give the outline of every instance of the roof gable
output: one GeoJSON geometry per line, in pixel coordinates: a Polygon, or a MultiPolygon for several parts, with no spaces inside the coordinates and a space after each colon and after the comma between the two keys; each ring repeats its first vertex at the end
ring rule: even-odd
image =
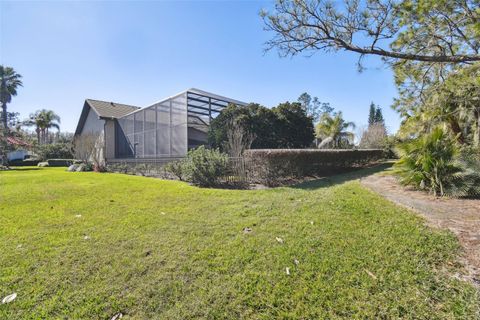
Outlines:
{"type": "Polygon", "coordinates": [[[79,135],[82,131],[90,110],[92,110],[96,113],[99,118],[108,119],[114,119],[119,118],[136,110],[141,108],[138,107],[124,104],[103,101],[91,99],[86,99],[84,104],[80,118],[76,128],[75,135],[79,135]]]}

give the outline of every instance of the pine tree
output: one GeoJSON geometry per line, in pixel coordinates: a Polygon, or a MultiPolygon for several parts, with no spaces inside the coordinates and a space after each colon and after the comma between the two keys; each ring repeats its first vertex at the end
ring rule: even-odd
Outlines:
{"type": "Polygon", "coordinates": [[[376,121],[376,107],[374,103],[372,102],[371,102],[369,111],[368,124],[369,126],[373,125],[376,121]]]}
{"type": "Polygon", "coordinates": [[[382,110],[380,107],[377,107],[375,113],[375,123],[379,123],[384,124],[384,120],[382,110]]]}

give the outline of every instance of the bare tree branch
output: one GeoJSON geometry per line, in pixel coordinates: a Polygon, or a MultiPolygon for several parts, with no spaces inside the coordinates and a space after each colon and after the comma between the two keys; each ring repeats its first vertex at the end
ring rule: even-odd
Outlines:
{"type": "Polygon", "coordinates": [[[347,50],[362,55],[375,55],[394,60],[406,60],[437,63],[464,63],[480,61],[480,42],[479,35],[471,32],[472,24],[478,24],[480,14],[478,10],[478,0],[453,1],[434,5],[428,11],[408,7],[398,0],[344,0],[341,7],[326,0],[278,0],[272,13],[262,12],[266,30],[274,32],[274,37],[266,43],[266,50],[277,48],[282,56],[294,55],[306,52],[347,50]]]}

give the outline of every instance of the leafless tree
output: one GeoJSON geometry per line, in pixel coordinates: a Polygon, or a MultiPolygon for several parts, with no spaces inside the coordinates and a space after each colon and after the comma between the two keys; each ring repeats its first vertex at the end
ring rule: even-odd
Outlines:
{"type": "Polygon", "coordinates": [[[226,149],[230,157],[241,157],[245,150],[249,149],[255,137],[252,133],[248,132],[240,122],[236,119],[231,119],[228,125],[227,136],[226,149]]]}
{"type": "Polygon", "coordinates": [[[99,134],[91,133],[87,133],[74,137],[74,147],[75,157],[80,160],[84,162],[92,162],[96,167],[103,165],[103,161],[102,157],[103,151],[103,135],[99,134]]]}
{"type": "Polygon", "coordinates": [[[387,137],[387,133],[385,127],[382,123],[374,123],[369,126],[361,135],[361,139],[360,141],[359,148],[364,149],[380,149],[384,147],[386,142],[387,137]]]}

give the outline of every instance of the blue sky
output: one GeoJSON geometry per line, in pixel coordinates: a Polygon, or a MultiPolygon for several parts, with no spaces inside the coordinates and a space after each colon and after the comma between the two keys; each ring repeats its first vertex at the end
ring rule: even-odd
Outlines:
{"type": "Polygon", "coordinates": [[[311,57],[280,58],[276,51],[263,52],[264,44],[272,35],[265,31],[258,11],[272,6],[272,2],[237,1],[189,2],[11,2],[0,1],[0,63],[12,67],[23,76],[24,86],[9,106],[9,110],[20,112],[22,118],[40,108],[52,109],[62,117],[61,130],[74,132],[85,98],[89,98],[145,106],[185,89],[193,87],[249,102],[257,102],[269,107],[285,101],[294,101],[305,91],[343,112],[345,118],[361,127],[367,124],[368,107],[371,101],[382,106],[389,131],[394,133],[399,127],[399,117],[390,107],[396,94],[392,72],[376,58],[367,58],[366,63],[368,70],[358,74],[356,67],[357,56],[352,53],[319,53],[311,57]]]}

